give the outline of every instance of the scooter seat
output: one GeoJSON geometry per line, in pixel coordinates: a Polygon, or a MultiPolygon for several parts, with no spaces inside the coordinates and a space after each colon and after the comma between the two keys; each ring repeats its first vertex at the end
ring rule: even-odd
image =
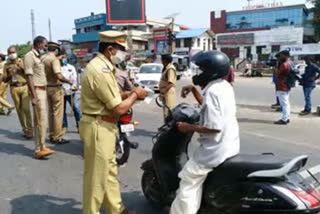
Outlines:
{"type": "Polygon", "coordinates": [[[284,160],[277,157],[271,154],[251,155],[245,154],[241,154],[227,160],[213,171],[220,172],[227,173],[237,177],[238,178],[245,178],[251,173],[257,171],[266,170],[270,170],[282,168],[288,161],[289,160],[284,160]]]}

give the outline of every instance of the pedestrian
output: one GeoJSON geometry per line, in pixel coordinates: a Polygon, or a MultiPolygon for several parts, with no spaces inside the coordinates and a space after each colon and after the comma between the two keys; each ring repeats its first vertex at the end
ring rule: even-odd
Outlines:
{"type": "Polygon", "coordinates": [[[0,115],[10,115],[11,113],[14,109],[14,107],[6,100],[7,96],[7,91],[8,85],[7,83],[3,81],[4,77],[3,68],[6,62],[6,57],[4,52],[0,52],[0,115]],[[8,110],[7,113],[5,113],[5,108],[9,109],[8,110]]]}
{"type": "Polygon", "coordinates": [[[46,138],[47,124],[47,94],[46,90],[47,82],[44,65],[40,58],[46,53],[47,47],[47,39],[42,36],[37,36],[33,42],[33,47],[31,51],[27,53],[24,59],[25,73],[27,77],[27,82],[29,89],[31,97],[31,102],[33,106],[34,114],[35,138],[35,159],[41,159],[54,153],[54,151],[46,147],[46,143],[45,142],[46,138]]]}
{"type": "Polygon", "coordinates": [[[120,68],[124,71],[128,73],[128,77],[132,84],[133,86],[135,83],[135,74],[133,70],[128,67],[128,62],[130,61],[131,57],[130,55],[126,55],[125,60],[123,60],[120,64],[120,68]]]}
{"type": "Polygon", "coordinates": [[[134,87],[131,81],[130,80],[128,71],[123,67],[124,61],[122,61],[119,68],[116,68],[116,73],[117,83],[121,92],[130,92],[133,88],[134,87]]]}
{"type": "Polygon", "coordinates": [[[42,59],[43,63],[44,63],[47,81],[47,90],[48,108],[49,130],[49,139],[51,143],[56,144],[65,144],[70,142],[62,137],[65,135],[63,128],[64,92],[62,87],[62,83],[66,83],[72,85],[72,81],[65,79],[61,73],[61,69],[60,62],[57,56],[59,56],[61,51],[60,45],[53,42],[48,42],[48,53],[43,56],[42,59]]]}
{"type": "Polygon", "coordinates": [[[302,116],[310,114],[312,109],[311,96],[313,90],[316,86],[316,80],[319,79],[320,75],[320,69],[316,64],[312,62],[312,60],[310,56],[306,56],[305,59],[305,61],[307,65],[304,73],[302,76],[302,83],[305,100],[305,105],[304,110],[299,114],[302,115],[302,116]]]}
{"type": "Polygon", "coordinates": [[[278,121],[275,122],[275,124],[280,125],[286,125],[290,123],[290,110],[291,112],[289,96],[290,88],[287,83],[287,80],[292,67],[293,63],[290,59],[290,52],[286,50],[279,52],[279,56],[280,62],[277,69],[276,70],[275,76],[277,77],[276,87],[277,91],[276,93],[279,100],[282,112],[282,118],[278,121]]]}
{"type": "Polygon", "coordinates": [[[277,111],[281,111],[279,98],[278,97],[276,94],[277,89],[276,85],[277,87],[277,79],[276,75],[275,75],[279,65],[279,53],[275,55],[275,56],[277,60],[275,62],[275,67],[272,74],[272,79],[273,83],[275,86],[275,87],[276,103],[271,105],[271,108],[277,110],[277,111]]]}
{"type": "Polygon", "coordinates": [[[176,69],[172,62],[173,60],[172,55],[170,54],[166,54],[162,55],[162,63],[164,67],[163,68],[162,74],[159,85],[160,90],[160,94],[164,103],[167,107],[165,107],[163,108],[164,120],[168,115],[168,109],[166,108],[173,109],[175,105],[175,103],[176,95],[175,90],[177,78],[176,69]]]}
{"type": "Polygon", "coordinates": [[[221,52],[217,51],[211,51],[195,55],[194,61],[199,67],[201,73],[193,77],[193,85],[183,87],[181,95],[184,99],[191,91],[195,98],[201,106],[200,115],[200,124],[195,125],[181,122],[177,123],[178,131],[184,133],[189,133],[198,132],[200,136],[199,141],[200,145],[195,151],[193,157],[190,158],[179,174],[180,182],[176,197],[171,207],[171,214],[197,214],[200,207],[202,199],[203,185],[209,173],[228,159],[238,154],[240,149],[239,128],[236,116],[236,105],[233,87],[228,82],[223,79],[229,72],[230,62],[227,56],[221,52]],[[202,95],[196,88],[197,85],[202,88],[202,95]]]}
{"type": "Polygon", "coordinates": [[[63,124],[63,128],[67,129],[68,127],[68,119],[66,111],[67,103],[69,104],[72,110],[74,117],[75,117],[76,125],[78,131],[79,133],[79,124],[81,117],[81,113],[79,105],[79,101],[76,96],[76,92],[77,92],[79,87],[78,76],[76,70],[74,66],[70,64],[68,64],[64,54],[60,56],[61,72],[65,79],[72,81],[73,84],[70,87],[70,84],[66,83],[63,84],[64,94],[64,105],[63,124]]]}
{"type": "Polygon", "coordinates": [[[81,85],[82,85],[81,93],[80,106],[82,113],[79,130],[80,136],[84,143],[84,170],[83,193],[83,214],[96,214],[100,212],[100,208],[102,203],[107,214],[132,214],[135,212],[130,212],[125,209],[122,203],[118,180],[117,179],[117,166],[115,152],[116,137],[118,130],[117,123],[120,115],[124,114],[130,109],[137,99],[142,100],[147,96],[147,92],[140,87],[135,88],[126,99],[122,101],[122,97],[116,81],[114,62],[118,50],[124,50],[126,46],[126,42],[127,34],[116,31],[107,31],[99,33],[100,40],[99,49],[99,53],[86,67],[81,85]]]}
{"type": "Polygon", "coordinates": [[[4,67],[4,74],[5,78],[4,82],[10,85],[10,90],[12,99],[13,99],[18,116],[25,138],[30,139],[33,137],[32,117],[31,118],[30,104],[29,91],[28,89],[26,76],[25,74],[23,60],[19,58],[18,59],[17,50],[15,46],[10,46],[7,51],[8,53],[8,58],[7,62],[4,67]]]}

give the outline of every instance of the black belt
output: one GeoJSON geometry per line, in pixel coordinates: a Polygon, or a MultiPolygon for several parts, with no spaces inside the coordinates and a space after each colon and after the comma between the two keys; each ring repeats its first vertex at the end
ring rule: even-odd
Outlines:
{"type": "Polygon", "coordinates": [[[47,85],[47,87],[61,87],[63,85],[61,84],[59,85],[47,85]]]}
{"type": "Polygon", "coordinates": [[[14,83],[10,84],[10,87],[21,87],[27,85],[27,83],[14,83]]]}
{"type": "Polygon", "coordinates": [[[83,113],[83,115],[85,115],[91,117],[96,117],[94,118],[100,117],[102,121],[107,122],[114,124],[117,124],[118,120],[118,118],[116,118],[104,115],[95,115],[83,113]]]}

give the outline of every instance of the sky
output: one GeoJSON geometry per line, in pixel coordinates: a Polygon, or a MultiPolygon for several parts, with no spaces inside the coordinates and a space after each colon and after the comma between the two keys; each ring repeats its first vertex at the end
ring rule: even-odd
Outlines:
{"type": "MultiPolygon", "coordinates": [[[[11,0],[1,4],[0,20],[2,20],[0,27],[0,50],[6,51],[7,47],[13,44],[21,44],[31,40],[32,35],[31,31],[31,9],[33,9],[35,14],[35,18],[36,34],[48,37],[49,33],[48,26],[48,19],[51,19],[53,42],[62,39],[72,39],[72,34],[75,34],[74,25],[74,19],[89,16],[91,12],[97,13],[105,13],[106,9],[106,5],[105,0],[18,0],[11,0]]],[[[248,5],[247,0],[146,0],[146,15],[155,18],[162,18],[170,15],[174,13],[180,13],[176,18],[176,22],[192,28],[209,28],[210,24],[210,11],[228,10],[227,11],[241,10],[243,6],[248,5]]],[[[284,5],[288,5],[305,3],[307,0],[282,0],[284,5]]],[[[273,2],[273,0],[253,0],[251,4],[259,4],[263,2],[273,2]]]]}

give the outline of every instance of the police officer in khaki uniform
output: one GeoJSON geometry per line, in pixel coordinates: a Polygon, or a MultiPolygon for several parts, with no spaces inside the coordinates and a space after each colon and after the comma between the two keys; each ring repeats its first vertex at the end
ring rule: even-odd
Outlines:
{"type": "Polygon", "coordinates": [[[8,58],[7,62],[4,67],[4,74],[5,78],[4,82],[9,83],[10,87],[11,96],[14,102],[18,115],[20,123],[24,133],[24,137],[30,140],[33,136],[32,120],[31,116],[30,105],[29,91],[28,90],[26,76],[24,72],[24,65],[22,59],[18,58],[16,51],[16,46],[12,46],[8,48],[8,58]]]}
{"type": "MultiPolygon", "coordinates": [[[[172,62],[173,60],[171,54],[166,54],[162,55],[162,63],[164,67],[163,70],[161,79],[159,85],[160,90],[160,94],[164,103],[165,104],[171,109],[173,109],[175,105],[176,94],[175,93],[175,89],[177,78],[176,69],[172,62]]],[[[168,115],[168,109],[164,107],[163,109],[164,113],[164,117],[165,119],[168,115]]]]}
{"type": "Polygon", "coordinates": [[[135,88],[122,102],[122,96],[117,85],[115,73],[115,68],[112,63],[116,58],[117,50],[126,48],[126,34],[115,31],[106,31],[100,33],[99,53],[86,67],[82,81],[80,107],[83,113],[80,123],[80,136],[84,143],[84,166],[83,201],[83,214],[95,214],[99,213],[100,207],[103,204],[107,214],[130,214],[134,213],[126,210],[122,203],[119,186],[117,178],[117,167],[115,153],[116,136],[118,131],[117,124],[120,115],[122,115],[130,109],[137,99],[142,100],[147,96],[147,92],[141,88],[135,88]]]}
{"type": "Polygon", "coordinates": [[[60,53],[60,45],[53,42],[48,42],[48,53],[43,56],[42,60],[45,66],[45,69],[47,81],[47,92],[48,106],[49,134],[49,138],[52,144],[65,144],[70,142],[67,140],[63,139],[64,133],[62,125],[63,121],[64,103],[64,91],[61,83],[67,83],[72,85],[72,81],[65,79],[61,73],[61,68],[59,59],[57,57],[60,53]]]}
{"type": "Polygon", "coordinates": [[[46,137],[47,125],[47,94],[46,89],[47,83],[45,71],[43,62],[41,61],[41,57],[45,54],[47,47],[47,39],[41,36],[39,36],[34,39],[33,44],[33,49],[27,53],[24,59],[25,73],[27,76],[27,82],[31,96],[31,102],[33,106],[34,114],[35,138],[36,142],[35,149],[35,159],[41,159],[54,153],[54,151],[46,147],[45,141],[46,137]]]}
{"type": "Polygon", "coordinates": [[[5,59],[5,54],[4,52],[0,52],[0,115],[5,115],[5,108],[9,109],[8,110],[7,115],[11,115],[10,114],[14,109],[14,107],[6,100],[7,96],[7,92],[8,84],[3,81],[4,77],[3,68],[6,62],[5,59]]]}

